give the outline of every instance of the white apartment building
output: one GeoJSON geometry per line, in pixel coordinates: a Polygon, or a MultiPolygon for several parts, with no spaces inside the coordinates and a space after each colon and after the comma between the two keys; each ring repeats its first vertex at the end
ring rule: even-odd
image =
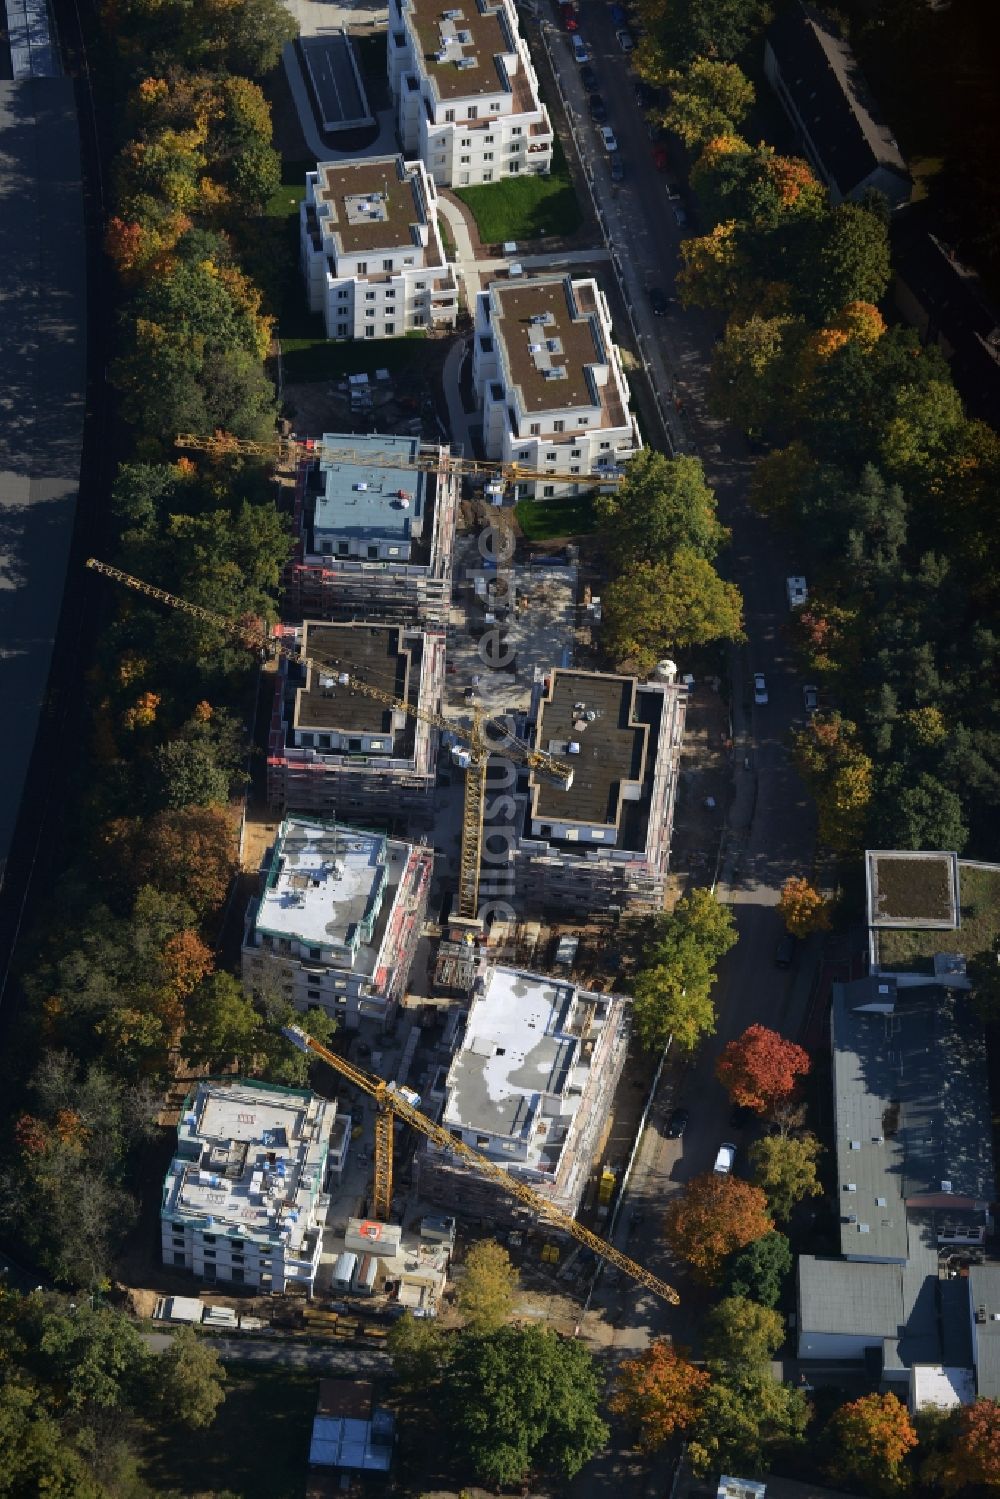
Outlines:
{"type": "Polygon", "coordinates": [[[460,474],[448,464],[449,449],[413,437],[324,433],[320,464],[301,464],[297,480],[294,516],[295,552],[285,571],[285,603],[290,617],[320,619],[380,619],[447,625],[451,598],[453,549],[460,485],[460,474]]]}
{"type": "Polygon", "coordinates": [[[280,625],[277,635],[300,643],[302,654],[324,667],[280,661],[276,677],[268,746],[267,781],[269,807],[277,813],[301,812],[325,818],[384,825],[410,818],[431,818],[440,732],[424,715],[440,711],[445,671],[445,635],[402,626],[367,623],[331,624],[307,621],[300,626],[280,625]],[[392,706],[360,689],[367,685],[413,706],[422,717],[392,706]]]}
{"type": "MultiPolygon", "coordinates": [[[[637,426],[629,407],[629,394],[618,349],[614,343],[608,304],[595,279],[564,276],[529,281],[493,282],[476,301],[473,379],[483,418],[483,439],[487,457],[545,472],[585,475],[603,468],[617,468],[642,446],[637,426]]],[[[581,484],[539,482],[523,486],[539,497],[578,492],[581,484]]]]}
{"type": "Polygon", "coordinates": [[[322,1008],[348,1029],[357,1029],[362,1016],[388,1024],[403,994],[424,919],[433,869],[433,850],[335,823],[297,817],[284,819],[264,863],[261,894],[247,906],[242,953],[243,982],[250,992],[270,983],[299,1009],[322,1008]]]}
{"type": "Polygon", "coordinates": [[[547,110],[539,100],[538,82],[525,41],[520,37],[513,0],[466,0],[451,9],[429,0],[389,0],[388,73],[398,113],[398,131],[405,153],[419,155],[436,184],[457,187],[492,182],[522,172],[545,174],[551,169],[553,132],[547,110]]]}
{"type": "MultiPolygon", "coordinates": [[[[619,996],[582,991],[574,984],[506,967],[494,967],[479,982],[470,1006],[464,1038],[452,1061],[445,1081],[441,1123],[457,1138],[479,1150],[568,1213],[575,1214],[586,1186],[625,1058],[627,1046],[627,1003],[619,996]]],[[[419,1193],[454,1210],[495,1219],[504,1215],[494,1184],[482,1180],[443,1151],[429,1145],[418,1155],[419,1193]]]]}
{"type": "Polygon", "coordinates": [[[530,712],[535,744],[574,769],[573,785],[566,791],[531,773],[522,824],[513,852],[515,888],[527,907],[585,913],[595,909],[639,912],[662,910],[666,890],[675,800],[688,690],[668,676],[643,683],[632,677],[556,668],[536,681],[530,712]]]}
{"type": "Polygon", "coordinates": [[[175,1154],[165,1178],[161,1209],[162,1258],[164,1265],[192,1272],[199,1280],[251,1286],[278,1294],[297,1286],[311,1296],[321,1258],[328,1183],[342,1174],[350,1144],[351,1116],[308,1091],[243,1080],[226,1081],[201,1081],[182,1109],[175,1154]]]}
{"type": "Polygon", "coordinates": [[[415,329],[454,326],[457,313],[457,284],[454,270],[446,260],[438,228],[436,190],[422,162],[389,156],[320,164],[306,176],[306,195],[300,207],[301,262],[310,309],[323,315],[329,339],[395,338],[415,329]]]}

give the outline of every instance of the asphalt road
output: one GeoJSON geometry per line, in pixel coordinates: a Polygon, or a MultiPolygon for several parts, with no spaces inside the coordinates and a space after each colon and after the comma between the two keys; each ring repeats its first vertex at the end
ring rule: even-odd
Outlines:
{"type": "MultiPolygon", "coordinates": [[[[385,1350],[332,1344],[315,1345],[277,1338],[262,1338],[254,1334],[235,1337],[212,1337],[212,1344],[225,1364],[235,1363],[314,1370],[325,1375],[372,1375],[389,1373],[391,1366],[385,1350]]],[[[145,1333],[144,1340],[152,1352],[163,1353],[171,1346],[171,1333],[145,1333]]]]}

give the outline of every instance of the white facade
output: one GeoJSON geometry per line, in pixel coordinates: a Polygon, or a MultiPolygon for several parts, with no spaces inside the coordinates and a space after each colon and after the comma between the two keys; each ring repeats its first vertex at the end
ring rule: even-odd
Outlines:
{"type": "Polygon", "coordinates": [[[242,953],[243,982],[250,991],[271,982],[300,1010],[319,1007],[355,1029],[363,1016],[387,1022],[402,996],[424,917],[433,867],[433,851],[362,830],[304,818],[288,818],[281,824],[265,870],[263,892],[248,906],[242,953]]]}
{"type": "Polygon", "coordinates": [[[543,498],[594,487],[584,476],[604,468],[616,470],[642,446],[637,426],[629,407],[629,392],[612,329],[607,301],[594,279],[563,276],[492,284],[476,298],[473,380],[482,415],[486,456],[542,472],[581,475],[581,482],[526,482],[524,488],[543,498]]]}
{"type": "MultiPolygon", "coordinates": [[[[498,966],[488,972],[471,1004],[464,1038],[449,1067],[440,1122],[451,1134],[498,1162],[565,1211],[575,1214],[587,1182],[624,1061],[627,1047],[627,1004],[618,996],[585,992],[571,983],[498,966]]],[[[480,1185],[454,1159],[428,1145],[419,1166],[421,1192],[456,1209],[477,1212],[480,1185]]],[[[497,1211],[495,1187],[483,1183],[492,1211],[497,1211]]]]}
{"type": "Polygon", "coordinates": [[[396,338],[412,330],[454,325],[457,313],[457,284],[453,268],[447,263],[438,228],[436,190],[422,162],[390,156],[321,164],[306,176],[306,194],[300,208],[301,262],[310,309],[323,315],[329,339],[396,338]]]}
{"type": "Polygon", "coordinates": [[[457,187],[493,182],[523,172],[543,175],[551,169],[553,133],[547,110],[539,100],[538,83],[526,43],[519,35],[515,9],[510,0],[463,0],[463,5],[447,10],[429,0],[389,0],[388,61],[389,80],[396,103],[399,135],[406,153],[419,155],[436,184],[457,187]]]}
{"type": "Polygon", "coordinates": [[[205,1283],[228,1282],[279,1294],[296,1285],[311,1295],[321,1258],[328,1180],[342,1173],[350,1141],[351,1116],[337,1114],[336,1105],[309,1092],[248,1081],[202,1081],[186,1102],[179,1121],[176,1152],[164,1182],[161,1212],[162,1256],[164,1265],[189,1271],[205,1283]]]}

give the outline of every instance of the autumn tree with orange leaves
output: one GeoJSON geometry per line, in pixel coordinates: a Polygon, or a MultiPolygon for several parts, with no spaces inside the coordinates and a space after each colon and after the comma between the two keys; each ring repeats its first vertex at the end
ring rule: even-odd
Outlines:
{"type": "Polygon", "coordinates": [[[656,1339],[639,1358],[624,1361],[620,1366],[616,1388],[609,1401],[609,1409],[615,1414],[622,1416],[636,1432],[638,1449],[644,1453],[657,1452],[676,1432],[687,1430],[697,1418],[703,1394],[710,1382],[710,1374],[690,1363],[680,1350],[664,1339],[656,1339]]]}
{"type": "Polygon", "coordinates": [[[775,1225],[769,1213],[766,1195],[761,1189],[739,1178],[712,1172],[693,1178],[684,1190],[673,1197],[667,1207],[664,1218],[666,1236],[675,1255],[689,1264],[695,1277],[704,1284],[715,1284],[719,1279],[728,1256],[771,1231],[775,1225]]]}
{"type": "Polygon", "coordinates": [[[827,1470],[834,1481],[862,1485],[865,1495],[890,1497],[901,1493],[908,1485],[911,1477],[905,1464],[907,1456],[917,1445],[918,1438],[906,1407],[894,1394],[869,1394],[843,1405],[835,1412],[828,1425],[826,1435],[832,1454],[827,1463],[827,1470]]]}
{"type": "Polygon", "coordinates": [[[765,1026],[754,1024],[725,1046],[716,1062],[716,1076],[726,1089],[735,1104],[764,1113],[791,1098],[801,1077],[807,1074],[811,1065],[808,1053],[801,1047],[765,1026]]]}
{"type": "Polygon", "coordinates": [[[805,877],[791,876],[783,884],[778,905],[778,911],[789,933],[797,937],[804,937],[815,932],[828,931],[831,926],[830,903],[805,877]]]}
{"type": "Polygon", "coordinates": [[[161,891],[183,897],[201,917],[223,904],[236,864],[233,829],[225,812],[216,806],[193,806],[164,810],[145,822],[138,819],[121,819],[109,826],[105,833],[109,852],[118,859],[125,878],[136,886],[155,883],[161,891]]]}

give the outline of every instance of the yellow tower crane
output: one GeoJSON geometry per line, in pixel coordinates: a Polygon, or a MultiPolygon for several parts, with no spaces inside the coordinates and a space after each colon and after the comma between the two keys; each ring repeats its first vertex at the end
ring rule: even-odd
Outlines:
{"type": "Polygon", "coordinates": [[[516,737],[501,720],[493,719],[474,707],[470,728],[455,724],[438,713],[421,707],[353,674],[350,661],[308,657],[297,648],[274,638],[260,620],[236,620],[171,593],[96,558],[88,558],[85,566],[143,595],[224,631],[248,649],[258,650],[313,669],[318,674],[331,674],[340,687],[381,702],[392,710],[402,712],[463,741],[466,747],[465,788],[458,893],[459,916],[472,921],[477,917],[487,767],[491,751],[497,748],[567,791],[572,785],[574,771],[544,752],[532,748],[516,737]],[[488,729],[496,736],[492,743],[488,737],[488,729]]]}
{"type": "Polygon", "coordinates": [[[516,462],[484,461],[455,456],[440,447],[408,458],[392,451],[380,452],[310,439],[277,437],[265,442],[237,438],[225,433],[217,433],[211,436],[183,433],[176,436],[175,445],[185,450],[298,461],[313,458],[333,462],[351,463],[364,467],[408,468],[431,473],[454,473],[465,477],[485,479],[488,490],[491,485],[511,486],[519,482],[544,482],[616,488],[625,480],[625,472],[619,469],[599,470],[580,473],[560,472],[525,467],[516,462]]]}
{"type": "Polygon", "coordinates": [[[669,1303],[677,1304],[680,1298],[672,1287],[588,1229],[528,1185],[509,1174],[507,1170],[430,1119],[413,1104],[397,1084],[383,1080],[337,1055],[296,1025],[283,1026],[282,1033],[300,1052],[317,1056],[377,1103],[372,1216],[381,1221],[388,1221],[392,1194],[393,1123],[396,1118],[412,1127],[433,1144],[450,1153],[529,1208],[536,1217],[564,1230],[581,1244],[669,1303]]]}

